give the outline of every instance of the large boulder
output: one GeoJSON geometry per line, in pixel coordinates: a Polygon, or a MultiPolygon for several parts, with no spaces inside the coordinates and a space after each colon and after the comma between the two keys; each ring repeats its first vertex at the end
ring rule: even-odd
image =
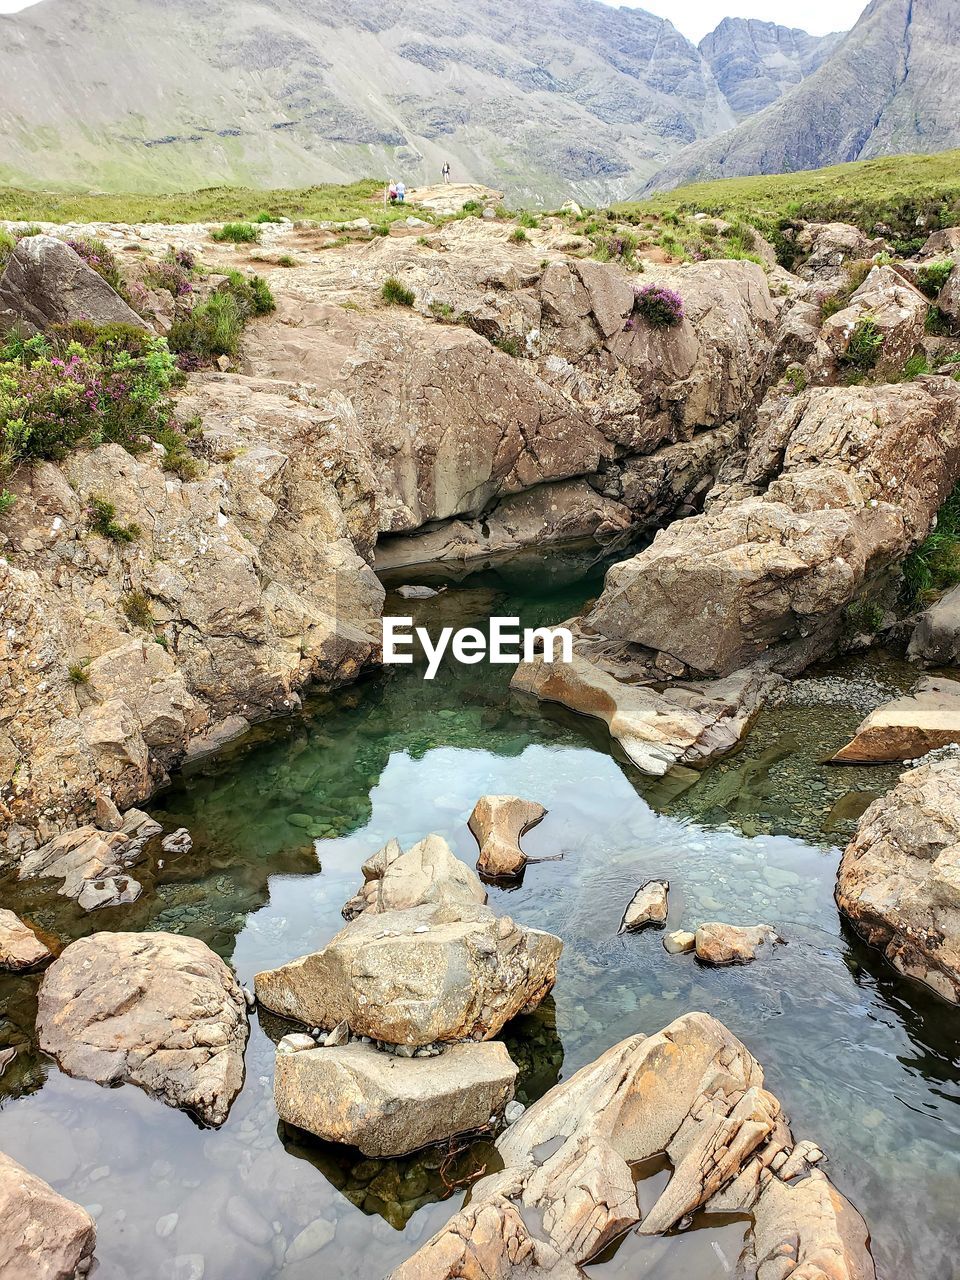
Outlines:
{"type": "Polygon", "coordinates": [[[953,588],[923,612],[919,619],[909,642],[908,655],[936,666],[960,666],[960,585],[953,588]]]}
{"type": "Polygon", "coordinates": [[[47,234],[22,237],[11,255],[0,281],[0,333],[18,324],[27,332],[47,331],[52,325],[84,320],[97,325],[126,324],[145,330],[150,329],[142,318],[128,306],[109,284],[66,243],[47,234]]]}
{"type": "Polygon", "coordinates": [[[518,1069],[500,1041],[479,1044],[452,1045],[436,1056],[405,1059],[362,1043],[278,1055],[273,1086],[279,1118],[325,1140],[353,1145],[369,1157],[397,1157],[463,1133],[487,1130],[498,1121],[511,1098],[518,1069]]]}
{"type": "Polygon", "coordinates": [[[479,846],[478,871],[490,878],[519,876],[526,864],[526,856],[520,847],[520,836],[545,818],[547,810],[537,802],[507,795],[485,795],[478,800],[468,820],[468,825],[479,846]]]}
{"type": "Polygon", "coordinates": [[[354,1034],[393,1044],[419,1046],[438,1041],[491,1039],[513,1017],[536,1006],[553,987],[562,944],[553,934],[523,927],[482,907],[430,905],[378,912],[365,912],[339,932],[324,949],[255,976],[258,1002],[274,1012],[310,1025],[332,1028],[345,1021],[354,1034]]]}
{"type": "Polygon", "coordinates": [[[343,916],[349,920],[365,912],[378,913],[432,904],[448,907],[484,905],[488,895],[475,873],[455,856],[445,840],[436,834],[428,836],[403,854],[397,841],[392,841],[364,864],[365,882],[357,894],[343,908],[343,916]]]}
{"type": "Polygon", "coordinates": [[[796,271],[805,280],[830,281],[840,276],[846,263],[871,258],[887,247],[882,239],[872,239],[858,228],[849,224],[837,223],[808,223],[801,230],[796,239],[797,248],[806,254],[804,262],[796,271]]]}
{"type": "Polygon", "coordinates": [[[86,1273],[92,1262],[96,1241],[96,1224],[87,1211],[54,1191],[51,1187],[4,1154],[0,1152],[0,1280],[69,1280],[86,1273]]]}
{"type": "Polygon", "coordinates": [[[866,1227],[859,1215],[813,1166],[823,1155],[810,1143],[795,1144],[777,1099],[764,1088],[762,1070],[742,1044],[710,1016],[692,1012],[654,1036],[630,1036],[538,1100],[496,1143],[505,1168],[474,1185],[469,1204],[409,1260],[393,1271],[389,1280],[444,1280],[477,1275],[489,1280],[545,1274],[570,1280],[607,1245],[635,1226],[644,1235],[664,1234],[696,1210],[750,1214],[746,1245],[755,1260],[776,1259],[776,1270],[760,1268],[760,1275],[860,1280],[874,1280],[866,1227]],[[673,1173],[655,1203],[643,1213],[638,1202],[635,1166],[663,1153],[668,1157],[673,1173]]]}
{"type": "Polygon", "coordinates": [[[45,973],[39,992],[37,1027],[40,1048],[55,1057],[66,1073],[110,1086],[130,1082],[171,1106],[192,1111],[205,1125],[220,1126],[243,1083],[243,1054],[248,1030],[246,1001],[234,975],[222,960],[198,939],[159,932],[155,933],[98,933],[72,943],[45,973]]]}
{"type": "Polygon", "coordinates": [[[719,922],[702,923],[696,930],[694,944],[697,958],[704,963],[714,966],[743,965],[755,960],[761,953],[779,940],[774,930],[768,925],[744,926],[734,926],[719,922]]]}
{"type": "Polygon", "coordinates": [[[903,774],[897,786],[869,806],[860,820],[855,837],[845,851],[839,868],[836,897],[841,910],[866,941],[879,948],[898,970],[925,983],[952,1003],[960,1003],[960,761],[953,758],[926,763],[903,774]]]}
{"type": "Polygon", "coordinates": [[[13,912],[0,907],[0,971],[9,971],[18,972],[35,968],[52,957],[51,951],[32,929],[13,912]]]}
{"type": "Polygon", "coordinates": [[[941,677],[923,677],[913,693],[893,700],[871,711],[858,727],[854,737],[832,757],[832,762],[840,764],[872,763],[915,760],[931,751],[953,744],[960,744],[960,681],[941,677]]]}
{"type": "Polygon", "coordinates": [[[908,359],[922,347],[930,300],[892,266],[874,266],[862,285],[853,293],[847,306],[827,319],[821,328],[821,337],[837,366],[856,361],[851,345],[865,324],[869,324],[880,342],[868,365],[876,377],[897,378],[908,359]]]}

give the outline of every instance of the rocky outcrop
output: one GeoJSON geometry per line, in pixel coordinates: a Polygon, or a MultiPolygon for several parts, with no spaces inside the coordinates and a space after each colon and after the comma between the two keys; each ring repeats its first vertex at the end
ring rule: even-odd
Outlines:
{"type": "Polygon", "coordinates": [[[832,762],[839,764],[872,763],[915,760],[931,751],[952,744],[960,744],[960,682],[943,677],[923,677],[912,694],[888,702],[872,711],[858,727],[854,737],[832,757],[832,762]]]}
{"type": "Polygon", "coordinates": [[[839,908],[868,943],[878,947],[897,970],[923,982],[952,1003],[960,1003],[960,761],[944,759],[922,765],[903,774],[896,788],[872,803],[860,819],[855,837],[844,853],[838,875],[836,897],[839,908]]]}
{"type": "Polygon", "coordinates": [[[48,878],[62,880],[60,894],[77,900],[84,909],[134,902],[140,894],[141,885],[127,872],[141,859],[146,842],[162,830],[161,825],[136,808],[127,811],[118,829],[106,830],[90,825],[66,832],[39,847],[22,853],[18,865],[18,879],[48,878]]]}
{"type": "Polygon", "coordinates": [[[45,943],[37,936],[36,932],[13,912],[0,907],[0,971],[19,972],[35,968],[52,957],[52,953],[45,943]]]}
{"type": "Polygon", "coordinates": [[[405,1058],[382,1052],[367,1044],[355,1043],[336,1048],[321,1048],[278,1056],[273,1084],[279,1118],[327,1141],[350,1144],[369,1157],[398,1157],[456,1135],[487,1130],[497,1124],[511,1099],[518,1070],[501,1041],[481,1044],[450,1045],[439,1056],[405,1058]]]}
{"type": "Polygon", "coordinates": [[[641,885],[626,909],[620,927],[621,932],[637,931],[649,925],[664,925],[667,919],[669,882],[661,880],[650,880],[641,885]]]}
{"type": "Polygon", "coordinates": [[[28,335],[47,331],[53,324],[66,324],[82,320],[98,325],[125,324],[144,330],[149,329],[141,317],[129,307],[110,285],[67,244],[51,236],[40,234],[20,238],[0,278],[0,334],[17,327],[28,335]]]}
{"type": "Polygon", "coordinates": [[[796,238],[796,247],[804,257],[796,272],[805,281],[834,282],[843,278],[843,269],[846,264],[871,259],[887,247],[883,239],[870,237],[857,227],[843,223],[808,223],[802,227],[796,238]]]}
{"type": "Polygon", "coordinates": [[[951,589],[922,613],[910,639],[908,653],[911,658],[916,658],[935,666],[960,666],[960,586],[951,589]]]}
{"type": "Polygon", "coordinates": [[[222,1125],[243,1082],[243,1054],[248,1030],[246,1000],[232,972],[201,940],[159,932],[157,933],[98,933],[72,943],[45,973],[39,992],[37,1031],[41,1049],[55,1057],[64,1072],[108,1086],[130,1082],[172,1107],[190,1110],[206,1125],[222,1125]]]}
{"type": "Polygon", "coordinates": [[[740,965],[753,961],[765,950],[781,940],[770,926],[764,925],[744,927],[715,922],[701,924],[696,931],[694,944],[697,958],[704,963],[715,966],[740,965]]]}
{"type": "Polygon", "coordinates": [[[875,378],[894,381],[902,372],[905,362],[922,347],[930,300],[890,265],[875,266],[864,282],[852,295],[848,306],[828,318],[823,324],[820,337],[836,367],[852,361],[851,349],[863,325],[869,323],[878,345],[868,360],[875,378]]]}
{"type": "Polygon", "coordinates": [[[92,1263],[96,1240],[96,1224],[87,1211],[54,1191],[50,1186],[4,1154],[0,1152],[0,1280],[70,1280],[87,1273],[92,1263]]]}
{"type": "Polygon", "coordinates": [[[516,796],[489,795],[479,798],[467,823],[479,846],[477,869],[483,875],[491,877],[515,877],[523,871],[527,860],[519,842],[522,835],[546,817],[547,810],[537,802],[522,799],[516,796]]]}
{"type": "Polygon", "coordinates": [[[364,913],[374,914],[428,905],[436,905],[451,908],[481,906],[487,902],[487,894],[476,874],[453,854],[447,842],[439,835],[430,835],[403,854],[397,841],[393,840],[362,865],[365,881],[358,894],[343,907],[343,917],[350,920],[364,913]]]}
{"type": "Polygon", "coordinates": [[[762,1070],[749,1053],[718,1021],[697,1012],[679,1019],[657,1035],[629,1037],[535,1102],[496,1143],[505,1167],[474,1185],[468,1206],[406,1262],[393,1271],[389,1280],[446,1280],[475,1274],[500,1280],[522,1273],[573,1276],[606,1245],[634,1226],[644,1235],[663,1234],[697,1209],[750,1214],[747,1247],[762,1276],[766,1260],[776,1258],[777,1275],[831,1276],[831,1280],[874,1280],[865,1223],[820,1171],[811,1168],[823,1155],[810,1143],[795,1144],[777,1099],[764,1088],[762,1070]],[[642,1213],[632,1168],[662,1152],[669,1158],[672,1175],[655,1203],[642,1213]]]}

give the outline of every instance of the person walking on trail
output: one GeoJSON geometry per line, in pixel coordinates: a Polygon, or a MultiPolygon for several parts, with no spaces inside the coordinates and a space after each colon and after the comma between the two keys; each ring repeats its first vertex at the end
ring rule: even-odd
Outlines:
{"type": "Polygon", "coordinates": [[[442,177],[445,184],[450,182],[450,173],[451,171],[449,161],[445,161],[442,167],[442,177]]]}
{"type": "Polygon", "coordinates": [[[405,203],[405,184],[401,181],[396,184],[396,197],[398,203],[405,203]]]}
{"type": "Polygon", "coordinates": [[[389,202],[392,204],[396,203],[398,196],[398,190],[396,182],[391,181],[388,188],[388,192],[389,202]]]}

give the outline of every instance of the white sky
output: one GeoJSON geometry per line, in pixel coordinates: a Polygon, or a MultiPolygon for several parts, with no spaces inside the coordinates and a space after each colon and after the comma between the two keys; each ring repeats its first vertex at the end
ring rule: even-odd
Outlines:
{"type": "MultiPolygon", "coordinates": [[[[778,22],[788,26],[802,28],[816,35],[851,28],[866,5],[866,0],[641,0],[637,6],[669,19],[692,40],[698,41],[725,16],[751,17],[778,22]]],[[[0,12],[14,12],[26,7],[32,0],[0,0],[0,12]]],[[[605,0],[617,6],[632,0],[605,0]]]]}

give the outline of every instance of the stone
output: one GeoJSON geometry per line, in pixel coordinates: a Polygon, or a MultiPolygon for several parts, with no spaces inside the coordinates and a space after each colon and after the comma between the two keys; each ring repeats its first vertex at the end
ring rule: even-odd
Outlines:
{"type": "Polygon", "coordinates": [[[891,265],[874,266],[863,284],[853,293],[848,306],[828,318],[822,325],[820,337],[836,363],[842,366],[858,325],[869,320],[882,339],[872,369],[875,377],[889,380],[899,375],[908,359],[922,347],[930,300],[891,265]]]}
{"type": "Polygon", "coordinates": [[[255,976],[258,1003],[285,1017],[329,1029],[346,1020],[352,1034],[392,1044],[420,1046],[442,1041],[493,1038],[510,1018],[537,1005],[553,987],[562,944],[554,935],[515,924],[509,917],[497,917],[487,907],[428,905],[379,913],[365,912],[337,934],[324,949],[255,976]]]}
{"type": "Polygon", "coordinates": [[[283,1036],[277,1045],[276,1051],[278,1055],[292,1054],[317,1048],[316,1040],[310,1035],[305,1033],[291,1033],[283,1036]]]}
{"type": "Polygon", "coordinates": [[[358,894],[343,907],[343,916],[350,921],[361,914],[400,910],[434,903],[450,907],[460,904],[467,906],[486,904],[487,894],[475,873],[455,856],[446,841],[438,835],[430,835],[413,846],[404,854],[397,853],[399,846],[388,845],[382,861],[377,854],[363,865],[365,880],[358,894]]]}
{"type": "Polygon", "coordinates": [[[714,966],[739,965],[749,963],[757,958],[767,946],[782,941],[771,927],[766,925],[742,927],[716,922],[699,925],[695,935],[695,949],[697,958],[704,963],[714,966]]]}
{"type": "Polygon", "coordinates": [[[667,917],[669,882],[664,880],[650,880],[641,885],[626,909],[620,927],[620,932],[637,931],[649,925],[664,925],[667,917]]]}
{"type": "Polygon", "coordinates": [[[189,853],[193,846],[193,839],[189,832],[186,828],[180,828],[163,838],[161,845],[165,852],[171,854],[189,853]]]}
{"type": "Polygon", "coordinates": [[[949,758],[929,762],[903,773],[896,787],[870,805],[860,819],[855,836],[843,854],[837,878],[836,899],[839,907],[859,934],[882,951],[889,962],[902,973],[922,981],[947,1000],[960,1003],[960,760],[949,758]]]}
{"type": "Polygon", "coordinates": [[[910,639],[907,656],[935,666],[960,666],[960,585],[948,591],[938,600],[922,612],[910,639]]]}
{"type": "Polygon", "coordinates": [[[336,1230],[336,1224],[328,1219],[320,1217],[312,1222],[295,1236],[287,1248],[284,1257],[284,1265],[292,1265],[312,1257],[333,1240],[336,1230]]]}
{"type": "Polygon", "coordinates": [[[8,971],[19,972],[35,968],[52,957],[52,952],[31,927],[9,910],[0,907],[0,971],[8,971]]]}
{"type": "Polygon", "coordinates": [[[683,930],[678,930],[664,934],[663,945],[666,951],[671,954],[684,954],[694,951],[696,946],[696,934],[692,932],[683,930]]]}
{"type": "Polygon", "coordinates": [[[85,1274],[92,1261],[96,1243],[96,1224],[86,1210],[55,1192],[51,1187],[4,1154],[0,1152],[0,1277],[4,1280],[71,1280],[76,1275],[85,1274]]]}
{"type": "Polygon", "coordinates": [[[394,1158],[462,1134],[487,1130],[498,1121],[512,1096],[517,1069],[500,1041],[451,1046],[436,1058],[402,1058],[360,1043],[292,1055],[277,1060],[274,1083],[275,1100],[280,1118],[325,1140],[356,1146],[366,1157],[394,1158]]]}
{"type": "Polygon", "coordinates": [[[960,682],[947,678],[929,676],[921,678],[912,694],[897,698],[873,710],[859,725],[853,738],[831,758],[831,763],[856,764],[914,760],[936,749],[953,744],[960,744],[960,682]]]}
{"type": "MultiPolygon", "coordinates": [[[[142,889],[139,883],[125,873],[128,866],[140,858],[144,838],[122,830],[102,831],[92,826],[85,826],[64,833],[21,858],[18,868],[18,879],[53,878],[62,880],[60,894],[77,900],[85,910],[134,902],[142,889]]],[[[130,810],[126,819],[132,831],[142,829],[135,826],[140,818],[130,818],[130,813],[139,815],[139,811],[130,810]]]]}
{"type": "Polygon", "coordinates": [[[29,334],[48,331],[52,325],[85,320],[99,326],[120,323],[149,332],[149,327],[141,317],[129,307],[107,282],[64,242],[47,234],[23,237],[16,246],[0,279],[0,331],[8,331],[17,323],[29,334]]]}
{"type": "Polygon", "coordinates": [[[141,884],[130,876],[111,876],[99,879],[85,881],[77,899],[78,905],[85,910],[90,911],[106,907],[112,907],[130,904],[138,899],[142,891],[141,884]]]}
{"type": "Polygon", "coordinates": [[[338,1047],[349,1043],[350,1039],[350,1031],[349,1026],[346,1021],[342,1021],[335,1026],[325,1037],[323,1042],[325,1047],[338,1047]]]}
{"type": "Polygon", "coordinates": [[[192,937],[156,932],[152,933],[97,933],[70,944],[44,975],[38,998],[37,1030],[41,1049],[55,1058],[66,1073],[107,1086],[130,1082],[170,1106],[192,1111],[205,1125],[222,1125],[243,1081],[243,1055],[248,1029],[246,1003],[232,971],[201,941],[192,937]]]}
{"type": "Polygon", "coordinates": [[[477,869],[481,874],[491,877],[516,877],[524,869],[527,859],[520,846],[520,837],[544,818],[548,811],[537,802],[506,795],[485,795],[478,800],[468,820],[468,825],[480,848],[477,869]]]}
{"type": "Polygon", "coordinates": [[[849,1280],[875,1280],[866,1224],[820,1172],[810,1170],[804,1144],[795,1144],[778,1100],[764,1086],[762,1070],[743,1045],[713,1017],[691,1012],[653,1036],[636,1035],[624,1040],[533,1103],[496,1141],[503,1168],[472,1185],[469,1203],[411,1258],[392,1271],[388,1280],[447,1280],[474,1275],[494,1280],[544,1273],[570,1280],[604,1248],[633,1227],[644,1235],[663,1235],[698,1210],[750,1214],[746,1250],[752,1257],[785,1263],[777,1274],[849,1280]],[[641,1215],[633,1173],[635,1165],[663,1152],[668,1157],[673,1173],[655,1203],[641,1215]],[[775,1169],[779,1157],[802,1147],[790,1183],[775,1169]]]}

